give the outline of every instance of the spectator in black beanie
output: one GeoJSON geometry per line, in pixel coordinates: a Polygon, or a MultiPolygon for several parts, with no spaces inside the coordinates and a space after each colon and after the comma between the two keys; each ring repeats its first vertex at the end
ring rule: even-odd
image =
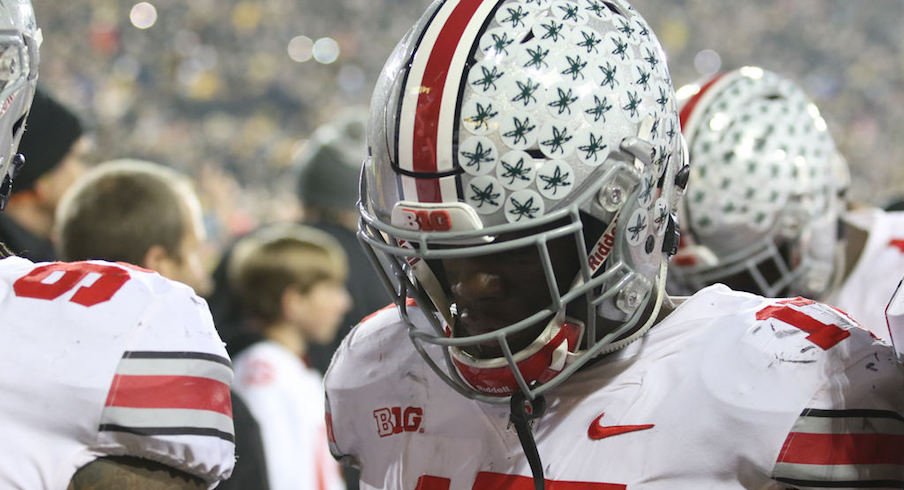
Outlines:
{"type": "Polygon", "coordinates": [[[4,213],[0,214],[0,238],[15,254],[26,257],[34,261],[49,261],[57,260],[50,238],[53,227],[55,210],[61,196],[84,170],[82,159],[88,145],[88,140],[83,134],[83,126],[78,116],[47,93],[44,88],[39,86],[26,122],[26,127],[18,150],[25,156],[26,164],[15,178],[12,195],[4,213]]]}
{"type": "MultiPolygon", "coordinates": [[[[366,141],[366,120],[367,108],[344,110],[335,120],[318,128],[294,163],[297,174],[297,193],[304,210],[303,222],[327,233],[339,242],[347,256],[349,268],[345,286],[352,297],[352,307],[344,318],[334,341],[327,345],[308,344],[305,362],[322,373],[326,370],[333,354],[344,336],[363,318],[389,303],[391,299],[385,292],[356,236],[358,216],[356,207],[361,163],[367,154],[366,141]]],[[[260,334],[244,329],[242,302],[226,280],[232,249],[225,251],[214,274],[215,288],[208,301],[219,334],[226,342],[228,351],[233,358],[261,338],[260,334]]],[[[358,470],[343,465],[343,474],[348,490],[359,489],[358,470]]]]}
{"type": "Polygon", "coordinates": [[[368,258],[356,236],[359,217],[356,206],[358,200],[359,178],[362,163],[367,154],[366,137],[366,109],[349,108],[332,121],[317,129],[295,163],[298,170],[298,195],[304,210],[304,222],[326,232],[339,241],[349,259],[349,272],[346,286],[353,299],[353,305],[347,314],[334,341],[328,345],[311,345],[308,349],[308,357],[312,365],[323,373],[328,366],[333,354],[345,336],[364,317],[387,305],[392,300],[381,288],[380,279],[373,272],[368,258]]]}
{"type": "Polygon", "coordinates": [[[894,211],[896,212],[900,211],[904,211],[904,196],[898,196],[888,201],[884,207],[884,210],[890,212],[894,211]]]}
{"type": "MultiPolygon", "coordinates": [[[[320,127],[315,131],[295,162],[298,196],[304,210],[304,223],[324,231],[340,242],[349,260],[349,274],[345,285],[353,299],[353,304],[343,321],[335,341],[328,345],[308,345],[307,361],[321,373],[325,372],[333,353],[343,338],[357,322],[390,302],[391,298],[386,294],[378,277],[373,273],[368,259],[356,236],[358,216],[356,207],[361,163],[366,155],[366,109],[346,109],[332,121],[320,127]]],[[[241,303],[226,281],[226,267],[232,249],[225,252],[214,274],[215,289],[208,300],[218,331],[227,344],[230,355],[235,356],[244,348],[259,339],[257,334],[244,330],[241,303]]]]}

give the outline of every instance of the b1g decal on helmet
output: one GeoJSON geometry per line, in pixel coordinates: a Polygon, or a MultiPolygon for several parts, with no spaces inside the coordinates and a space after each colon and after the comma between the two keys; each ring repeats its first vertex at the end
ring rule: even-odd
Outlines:
{"type": "Polygon", "coordinates": [[[391,221],[393,225],[406,229],[418,231],[433,232],[468,231],[478,230],[482,228],[480,220],[471,208],[460,203],[439,203],[435,204],[401,201],[393,208],[391,221]]]}

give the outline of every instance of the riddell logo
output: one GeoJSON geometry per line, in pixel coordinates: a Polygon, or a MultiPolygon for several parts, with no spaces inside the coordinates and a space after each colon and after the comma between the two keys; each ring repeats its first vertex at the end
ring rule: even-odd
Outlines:
{"type": "Polygon", "coordinates": [[[14,100],[14,95],[11,95],[5,99],[2,105],[2,108],[0,108],[0,114],[6,113],[9,108],[11,107],[12,103],[14,100]]]}
{"type": "Polygon", "coordinates": [[[376,421],[378,433],[381,437],[385,437],[404,432],[416,432],[423,433],[423,428],[420,426],[423,419],[423,409],[420,407],[406,407],[404,410],[400,407],[391,407],[389,408],[381,408],[373,411],[373,415],[376,421]]]}
{"type": "Polygon", "coordinates": [[[591,254],[589,258],[589,265],[591,269],[595,271],[606,259],[611,252],[615,243],[615,238],[614,233],[610,231],[605,234],[600,240],[591,254]]]}

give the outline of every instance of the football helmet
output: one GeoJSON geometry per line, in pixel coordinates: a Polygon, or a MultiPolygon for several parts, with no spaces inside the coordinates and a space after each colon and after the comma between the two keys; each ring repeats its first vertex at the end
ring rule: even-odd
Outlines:
{"type": "Polygon", "coordinates": [[[799,295],[818,298],[827,293],[841,269],[838,221],[844,207],[843,195],[849,179],[845,159],[839,154],[818,108],[794,82],[758,67],[746,67],[679,90],[682,126],[693,165],[688,193],[681,207],[683,230],[679,252],[672,261],[669,288],[689,293],[716,282],[769,297],[799,295]]]}
{"type": "Polygon", "coordinates": [[[666,257],[677,248],[676,205],[688,175],[676,101],[663,50],[647,22],[624,0],[450,0],[434,2],[389,57],[375,88],[369,122],[369,153],[362,169],[359,236],[371,253],[409,326],[409,334],[422,358],[448,383],[465,396],[491,402],[503,402],[518,389],[531,399],[555,386],[589,360],[638,339],[654,321],[663,299],[666,257]],[[503,254],[526,249],[533,251],[545,270],[546,298],[522,319],[481,334],[463,335],[455,329],[460,309],[444,280],[443,261],[503,254]],[[549,244],[564,237],[571,240],[576,269],[565,281],[557,280],[549,244]],[[426,311],[431,328],[420,328],[408,317],[407,300],[412,299],[426,311]],[[472,355],[474,345],[496,344],[498,356],[486,359],[472,355]],[[539,326],[539,331],[527,345],[515,349],[510,339],[539,326]]]}
{"type": "Polygon", "coordinates": [[[24,124],[34,96],[38,76],[39,48],[42,40],[41,33],[37,26],[30,0],[11,0],[0,3],[0,99],[3,103],[0,107],[0,176],[2,180],[0,187],[0,209],[4,208],[8,199],[14,176],[25,160],[16,153],[24,128],[24,124]]]}

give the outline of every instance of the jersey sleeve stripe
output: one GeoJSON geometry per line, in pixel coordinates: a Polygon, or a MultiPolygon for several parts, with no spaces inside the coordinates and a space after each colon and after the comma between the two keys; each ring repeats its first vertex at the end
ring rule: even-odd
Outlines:
{"type": "Polygon", "coordinates": [[[802,480],[790,478],[775,478],[776,481],[797,489],[814,488],[841,488],[848,489],[855,488],[859,489],[870,488],[879,488],[883,489],[896,488],[904,488],[904,479],[890,480],[868,480],[846,481],[816,481],[802,480]]]}
{"type": "Polygon", "coordinates": [[[808,408],[801,412],[801,417],[808,417],[838,418],[849,417],[858,417],[878,419],[883,418],[894,420],[904,423],[904,415],[898,413],[893,411],[886,410],[864,409],[834,410],[828,410],[808,408]]]}
{"type": "Polygon", "coordinates": [[[232,383],[233,373],[229,366],[206,359],[202,360],[190,358],[166,358],[158,359],[136,358],[123,358],[117,367],[116,374],[121,375],[144,376],[184,376],[207,377],[228,385],[232,383]]]}
{"type": "Polygon", "coordinates": [[[190,376],[151,376],[115,375],[105,406],[136,408],[167,408],[205,410],[218,412],[231,417],[232,413],[229,386],[214,379],[190,376]]]}
{"type": "Polygon", "coordinates": [[[841,483],[846,483],[846,486],[859,488],[863,487],[862,483],[874,481],[900,481],[904,476],[901,472],[902,468],[896,465],[799,465],[784,463],[779,463],[776,467],[775,474],[777,480],[784,481],[794,480],[800,482],[808,482],[807,486],[825,487],[827,482],[837,487],[841,483]]]}
{"type": "MultiPolygon", "coordinates": [[[[855,468],[863,467],[859,474],[875,478],[866,465],[890,465],[897,470],[896,477],[904,478],[904,431],[904,417],[899,413],[887,410],[867,409],[829,410],[811,408],[803,410],[785,441],[777,459],[777,468],[784,463],[792,465],[785,468],[783,476],[797,479],[812,480],[814,469],[807,467],[851,465],[855,468]]],[[[842,477],[843,481],[857,479],[842,477]]]]}
{"type": "Polygon", "coordinates": [[[904,423],[893,416],[861,416],[850,414],[850,416],[803,416],[797,419],[792,432],[812,434],[872,434],[895,435],[904,435],[904,423]]]}
{"type": "Polygon", "coordinates": [[[192,427],[214,429],[223,433],[233,433],[233,423],[231,418],[223,414],[217,412],[198,410],[172,409],[149,409],[114,407],[106,407],[101,417],[101,427],[106,425],[135,428],[192,427]]]}
{"type": "Polygon", "coordinates": [[[778,457],[778,462],[817,465],[855,465],[888,464],[904,466],[904,453],[900,450],[904,445],[904,436],[879,434],[811,434],[792,432],[786,440],[778,457]]]}
{"type": "Polygon", "coordinates": [[[198,352],[164,351],[126,351],[123,356],[124,359],[190,359],[205,360],[218,363],[226,366],[231,369],[232,365],[229,359],[218,355],[208,353],[198,352]]]}
{"type": "Polygon", "coordinates": [[[182,436],[186,435],[205,436],[216,437],[234,443],[235,439],[233,434],[220,431],[216,429],[193,427],[144,427],[140,428],[119,426],[111,424],[103,424],[98,429],[103,432],[120,432],[143,436],[182,436]]]}

